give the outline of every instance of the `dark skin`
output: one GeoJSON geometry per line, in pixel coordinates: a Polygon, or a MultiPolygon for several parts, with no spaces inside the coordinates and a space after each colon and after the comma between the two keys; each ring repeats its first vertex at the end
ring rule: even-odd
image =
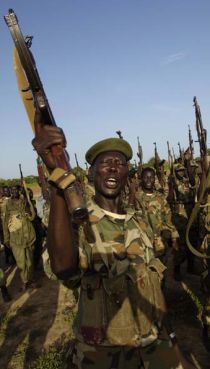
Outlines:
{"type": "Polygon", "coordinates": [[[152,193],[154,192],[155,178],[155,174],[153,170],[152,170],[149,169],[142,172],[141,180],[141,184],[144,191],[144,192],[148,193],[152,193]]]}
{"type": "MultiPolygon", "coordinates": [[[[75,274],[78,269],[78,248],[74,236],[71,219],[62,193],[52,186],[51,191],[51,207],[49,220],[47,245],[53,272],[59,277],[65,279],[65,277],[75,274]]],[[[91,175],[95,188],[95,202],[102,208],[109,211],[122,214],[123,212],[120,198],[120,194],[127,180],[128,168],[125,156],[119,152],[112,151],[99,155],[90,169],[91,175]]],[[[48,149],[54,144],[61,144],[63,147],[66,146],[66,140],[63,132],[59,127],[41,126],[38,121],[38,133],[32,143],[35,148],[47,167],[52,171],[56,165],[53,157],[48,149]]]]}

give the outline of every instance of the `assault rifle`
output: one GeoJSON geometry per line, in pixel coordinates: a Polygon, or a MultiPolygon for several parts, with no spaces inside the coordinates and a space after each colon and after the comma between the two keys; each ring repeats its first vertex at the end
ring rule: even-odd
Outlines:
{"type": "Polygon", "coordinates": [[[181,148],[180,142],[178,142],[179,152],[179,156],[182,161],[182,163],[184,163],[183,152],[183,150],[181,148]]]}
{"type": "Polygon", "coordinates": [[[190,125],[188,125],[188,131],[189,143],[189,147],[191,155],[191,159],[193,159],[194,149],[192,136],[191,132],[190,125]]]}
{"type": "Polygon", "coordinates": [[[170,170],[173,164],[173,159],[169,144],[169,141],[167,141],[168,155],[168,163],[170,168],[170,170]]]}
{"type": "Polygon", "coordinates": [[[40,156],[38,156],[37,159],[37,168],[39,180],[39,183],[41,187],[42,193],[42,195],[46,202],[48,202],[50,201],[49,190],[49,184],[47,180],[47,176],[46,169],[44,165],[40,156]]]}
{"type": "MultiPolygon", "coordinates": [[[[28,36],[24,38],[18,23],[18,20],[15,13],[12,9],[9,9],[8,13],[4,18],[9,29],[15,45],[14,56],[14,60],[19,89],[25,106],[34,131],[38,133],[39,126],[37,124],[36,119],[34,122],[35,110],[39,111],[41,118],[41,122],[48,125],[57,126],[53,115],[38,72],[36,67],[35,60],[30,49],[32,42],[32,37],[28,36]],[[27,102],[31,104],[28,108],[27,102]]],[[[75,179],[68,188],[67,191],[64,191],[68,208],[74,219],[80,221],[86,217],[87,213],[82,194],[75,179]]],[[[61,145],[52,145],[51,151],[56,163],[56,168],[61,168],[65,170],[64,175],[72,173],[67,152],[61,145]]]]}
{"type": "Polygon", "coordinates": [[[74,156],[75,154],[75,159],[77,168],[79,168],[78,157],[77,159],[77,154],[75,152],[74,156]]]}
{"type": "Polygon", "coordinates": [[[119,130],[117,131],[116,132],[120,139],[123,139],[122,132],[119,130]]]}
{"type": "Polygon", "coordinates": [[[164,169],[163,165],[165,161],[166,160],[160,160],[160,158],[157,149],[157,145],[155,141],[154,143],[153,143],[155,147],[154,149],[154,153],[155,161],[154,166],[156,171],[157,177],[161,186],[161,187],[163,190],[165,185],[164,174],[164,169]]]}
{"type": "Polygon", "coordinates": [[[201,159],[205,157],[207,154],[207,131],[208,130],[204,129],[202,119],[200,108],[197,102],[197,100],[195,96],[193,100],[193,101],[195,109],[196,124],[196,128],[198,137],[198,141],[200,146],[200,151],[201,159]]]}
{"type": "Polygon", "coordinates": [[[141,174],[143,165],[143,150],[141,145],[140,144],[139,137],[137,137],[137,142],[138,148],[137,155],[139,159],[138,164],[138,170],[137,168],[138,176],[142,175],[141,174]]]}

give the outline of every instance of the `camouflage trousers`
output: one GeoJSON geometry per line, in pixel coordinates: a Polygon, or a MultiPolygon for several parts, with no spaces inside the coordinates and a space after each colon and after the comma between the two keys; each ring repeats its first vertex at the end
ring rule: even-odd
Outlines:
{"type": "Polygon", "coordinates": [[[18,269],[20,270],[20,274],[22,282],[25,283],[29,282],[32,279],[34,270],[34,264],[33,260],[34,252],[34,244],[30,246],[25,248],[18,246],[14,246],[13,245],[12,250],[18,269]]]}
{"type": "Polygon", "coordinates": [[[171,343],[169,340],[157,340],[156,342],[144,348],[118,347],[92,346],[77,342],[74,347],[69,358],[69,361],[63,369],[140,369],[155,369],[159,368],[164,369],[183,369],[183,368],[178,359],[171,343]]]}

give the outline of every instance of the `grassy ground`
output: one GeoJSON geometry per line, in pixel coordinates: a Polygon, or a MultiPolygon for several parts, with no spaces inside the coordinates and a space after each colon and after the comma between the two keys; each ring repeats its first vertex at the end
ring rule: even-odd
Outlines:
{"type": "MultiPolygon", "coordinates": [[[[40,287],[26,292],[19,292],[20,284],[19,274],[15,268],[7,269],[7,279],[8,287],[13,299],[10,303],[4,304],[0,298],[0,368],[7,369],[61,369],[67,349],[69,348],[73,336],[72,331],[72,322],[74,318],[76,309],[74,305],[75,301],[71,292],[58,282],[47,279],[41,271],[37,276],[40,287]]],[[[202,312],[203,298],[200,288],[200,282],[199,277],[186,274],[184,265],[183,267],[184,279],[182,283],[174,282],[171,273],[171,262],[169,259],[169,266],[166,278],[166,283],[165,290],[171,318],[173,322],[179,341],[184,352],[189,355],[193,356],[193,360],[198,363],[198,367],[204,369],[210,368],[210,355],[207,354],[201,340],[201,327],[200,316],[202,312]]]]}

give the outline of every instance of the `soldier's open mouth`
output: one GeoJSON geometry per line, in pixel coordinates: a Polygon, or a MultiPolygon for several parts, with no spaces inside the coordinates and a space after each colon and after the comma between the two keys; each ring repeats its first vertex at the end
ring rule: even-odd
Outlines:
{"type": "Polygon", "coordinates": [[[116,188],[118,184],[118,183],[117,179],[113,177],[109,177],[109,178],[105,180],[106,186],[109,188],[116,188]]]}

